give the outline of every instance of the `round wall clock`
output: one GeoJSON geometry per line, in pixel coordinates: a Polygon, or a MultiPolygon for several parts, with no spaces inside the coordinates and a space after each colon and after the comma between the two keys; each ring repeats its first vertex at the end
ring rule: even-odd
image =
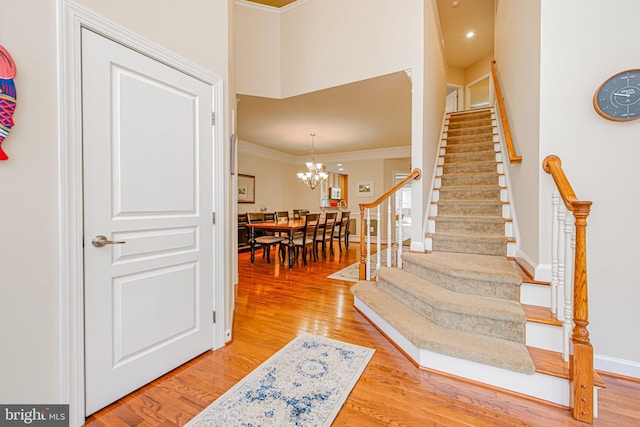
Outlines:
{"type": "Polygon", "coordinates": [[[631,69],[619,73],[612,76],[602,83],[595,93],[593,100],[594,107],[601,116],[607,119],[615,121],[628,121],[640,118],[640,69],[631,69]]]}

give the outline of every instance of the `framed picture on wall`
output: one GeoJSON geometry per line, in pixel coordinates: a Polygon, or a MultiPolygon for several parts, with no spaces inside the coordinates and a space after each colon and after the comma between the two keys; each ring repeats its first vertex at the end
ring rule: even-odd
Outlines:
{"type": "Polygon", "coordinates": [[[356,187],[356,192],[358,197],[373,197],[374,195],[374,185],[373,181],[358,181],[356,187]]]}
{"type": "Polygon", "coordinates": [[[255,203],[255,176],[242,174],[238,174],[237,184],[238,198],[238,203],[255,203]]]}

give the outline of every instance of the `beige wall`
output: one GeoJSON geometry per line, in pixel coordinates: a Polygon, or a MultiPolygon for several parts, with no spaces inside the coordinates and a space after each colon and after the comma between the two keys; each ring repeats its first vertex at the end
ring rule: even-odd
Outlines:
{"type": "MultiPolygon", "coordinates": [[[[62,3],[52,1],[22,2],[0,0],[0,8],[9,16],[0,27],[0,42],[12,53],[18,69],[16,80],[18,99],[14,128],[2,146],[11,158],[0,165],[0,197],[3,206],[0,210],[0,233],[2,240],[0,247],[0,314],[2,350],[0,354],[0,403],[68,403],[66,392],[68,386],[64,359],[66,355],[64,321],[71,313],[63,312],[66,284],[60,276],[60,251],[61,237],[58,223],[60,210],[58,180],[63,171],[58,170],[60,149],[58,117],[60,113],[58,86],[57,6],[62,3]]],[[[143,0],[132,2],[121,0],[102,2],[84,0],[79,3],[133,32],[137,33],[220,76],[226,81],[228,73],[227,1],[194,0],[188,8],[178,8],[173,0],[143,0]]]]}
{"type": "Polygon", "coordinates": [[[491,70],[490,64],[493,59],[493,53],[486,56],[480,60],[475,63],[464,69],[465,79],[465,84],[471,83],[481,78],[490,74],[491,70]]]}

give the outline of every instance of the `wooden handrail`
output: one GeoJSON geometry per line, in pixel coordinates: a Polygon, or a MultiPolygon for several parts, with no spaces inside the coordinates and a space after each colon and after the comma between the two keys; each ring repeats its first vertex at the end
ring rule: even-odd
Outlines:
{"type": "Polygon", "coordinates": [[[416,167],[409,175],[399,182],[373,202],[359,204],[360,214],[360,254],[359,277],[362,281],[366,275],[366,246],[364,238],[365,234],[365,209],[376,207],[400,189],[406,184],[412,180],[417,180],[421,178],[423,172],[416,167]]]}
{"type": "Polygon", "coordinates": [[[491,62],[491,70],[497,99],[500,112],[501,120],[505,138],[505,142],[509,155],[510,163],[522,163],[522,157],[516,154],[507,117],[505,105],[498,78],[495,60],[491,62]]]}
{"type": "Polygon", "coordinates": [[[570,374],[573,385],[573,405],[572,414],[575,419],[593,424],[594,416],[594,390],[593,349],[591,345],[587,328],[588,323],[588,296],[586,254],[586,219],[589,214],[592,201],[579,201],[563,170],[560,158],[554,155],[549,155],[544,160],[542,165],[544,170],[552,176],[565,205],[573,214],[575,218],[575,238],[573,316],[574,327],[572,333],[573,353],[570,357],[570,374]]]}

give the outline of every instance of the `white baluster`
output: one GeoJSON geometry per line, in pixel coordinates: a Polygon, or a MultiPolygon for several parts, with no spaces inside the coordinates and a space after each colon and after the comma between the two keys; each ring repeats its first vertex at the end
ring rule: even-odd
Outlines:
{"type": "Polygon", "coordinates": [[[565,223],[565,249],[566,253],[565,262],[564,282],[563,333],[563,359],[568,362],[571,348],[571,337],[573,326],[573,285],[574,281],[573,274],[575,247],[575,233],[574,218],[572,214],[568,214],[565,223]]]}
{"type": "Polygon", "coordinates": [[[396,258],[397,256],[397,267],[402,269],[402,260],[403,240],[404,242],[403,235],[403,215],[402,211],[403,203],[403,194],[401,190],[398,194],[399,200],[398,206],[400,207],[398,214],[397,221],[398,224],[397,229],[397,236],[398,248],[396,258]]]}
{"type": "Polygon", "coordinates": [[[377,205],[376,210],[377,208],[376,215],[377,221],[376,226],[377,230],[376,239],[376,250],[377,248],[376,257],[376,270],[380,269],[381,263],[381,241],[382,239],[380,235],[380,230],[381,216],[380,205],[377,205]]]}
{"type": "Polygon", "coordinates": [[[552,260],[551,269],[552,273],[551,284],[551,295],[550,308],[553,314],[558,312],[557,301],[558,273],[558,234],[559,224],[558,209],[560,197],[556,186],[554,185],[552,197],[552,207],[553,211],[552,216],[552,239],[551,246],[552,252],[552,260]]]}
{"type": "Polygon", "coordinates": [[[367,211],[366,234],[367,233],[366,241],[367,247],[367,258],[368,262],[367,269],[367,280],[370,280],[371,268],[371,258],[373,254],[371,244],[371,208],[368,208],[367,211]]]}
{"type": "Polygon", "coordinates": [[[393,235],[392,220],[391,218],[392,214],[392,198],[390,197],[387,203],[387,220],[388,224],[387,229],[388,229],[387,248],[387,267],[392,267],[392,246],[393,238],[392,233],[393,235]]]}
{"type": "Polygon", "coordinates": [[[557,286],[555,295],[557,307],[556,315],[559,321],[564,321],[564,310],[561,308],[564,307],[565,291],[565,271],[566,257],[565,242],[566,244],[565,235],[565,226],[567,215],[567,211],[565,205],[561,204],[558,210],[559,227],[558,232],[557,253],[558,257],[557,276],[557,286]]]}

